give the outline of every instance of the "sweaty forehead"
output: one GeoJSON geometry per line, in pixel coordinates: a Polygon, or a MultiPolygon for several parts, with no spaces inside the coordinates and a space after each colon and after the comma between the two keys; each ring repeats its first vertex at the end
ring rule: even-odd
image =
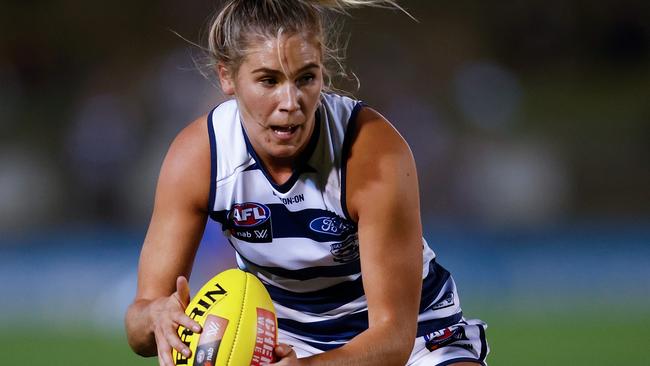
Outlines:
{"type": "Polygon", "coordinates": [[[278,38],[259,37],[250,41],[246,55],[242,67],[251,70],[262,68],[270,69],[289,73],[309,64],[321,64],[321,53],[320,44],[315,37],[306,37],[302,35],[291,35],[278,38]]]}

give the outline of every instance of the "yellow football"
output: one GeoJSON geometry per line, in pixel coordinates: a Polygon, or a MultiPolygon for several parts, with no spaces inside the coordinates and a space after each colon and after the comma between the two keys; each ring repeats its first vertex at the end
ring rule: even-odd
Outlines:
{"type": "Polygon", "coordinates": [[[277,320],[273,304],[267,291],[260,281],[252,274],[236,269],[229,269],[217,275],[207,282],[193,298],[186,309],[186,314],[202,326],[202,332],[198,334],[181,326],[178,331],[180,338],[192,350],[192,355],[188,359],[174,349],[173,354],[175,365],[204,366],[258,366],[273,361],[273,350],[277,343],[277,320]]]}

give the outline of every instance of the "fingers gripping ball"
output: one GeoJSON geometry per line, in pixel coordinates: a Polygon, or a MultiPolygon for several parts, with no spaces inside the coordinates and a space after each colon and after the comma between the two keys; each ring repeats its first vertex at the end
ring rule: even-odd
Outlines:
{"type": "Polygon", "coordinates": [[[258,366],[273,361],[273,350],[277,343],[277,320],[272,302],[267,291],[259,280],[253,275],[237,269],[230,269],[219,274],[206,283],[195,296],[186,309],[186,314],[204,327],[200,335],[181,326],[178,331],[180,338],[192,350],[192,355],[188,358],[173,349],[174,365],[205,366],[258,366]]]}

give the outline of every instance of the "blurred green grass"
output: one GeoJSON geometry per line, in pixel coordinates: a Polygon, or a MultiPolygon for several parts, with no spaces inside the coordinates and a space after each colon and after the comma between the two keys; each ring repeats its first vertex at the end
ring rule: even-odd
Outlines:
{"type": "Polygon", "coordinates": [[[487,335],[491,350],[488,361],[491,365],[568,365],[576,366],[589,365],[650,365],[650,355],[647,351],[650,340],[650,311],[635,311],[625,314],[622,310],[626,304],[621,304],[621,308],[608,312],[574,308],[571,313],[565,312],[560,313],[554,312],[527,315],[498,313],[486,314],[485,318],[489,325],[487,335]]]}
{"type": "MultiPolygon", "coordinates": [[[[489,311],[481,317],[489,323],[487,334],[491,349],[488,361],[490,365],[620,365],[625,364],[650,365],[650,355],[647,351],[650,340],[650,311],[638,310],[627,314],[619,309],[613,312],[587,310],[583,311],[578,308],[572,308],[571,312],[555,312],[527,314],[502,310],[489,311]]],[[[5,330],[0,337],[0,348],[3,355],[3,365],[9,365],[116,366],[158,365],[155,358],[141,358],[130,351],[124,336],[120,332],[109,333],[88,331],[60,330],[12,327],[10,332],[5,330]]]]}

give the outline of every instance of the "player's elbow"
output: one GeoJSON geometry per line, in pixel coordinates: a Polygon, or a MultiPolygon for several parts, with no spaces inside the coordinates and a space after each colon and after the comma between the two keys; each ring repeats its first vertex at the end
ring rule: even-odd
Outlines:
{"type": "Polygon", "coordinates": [[[130,347],[134,352],[140,356],[147,357],[157,356],[157,350],[155,346],[151,346],[148,342],[144,342],[140,341],[134,337],[132,337],[127,331],[127,340],[130,347]]]}
{"type": "Polygon", "coordinates": [[[144,330],[144,328],[138,321],[139,316],[138,311],[138,307],[135,302],[128,309],[125,316],[125,326],[127,342],[132,350],[137,354],[144,357],[151,357],[157,355],[157,348],[153,336],[144,330]]]}

